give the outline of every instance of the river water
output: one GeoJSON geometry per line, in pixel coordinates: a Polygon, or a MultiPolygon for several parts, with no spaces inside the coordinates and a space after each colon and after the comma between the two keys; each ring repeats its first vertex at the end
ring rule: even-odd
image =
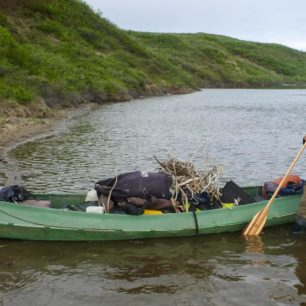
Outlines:
{"type": "MultiPolygon", "coordinates": [[[[126,171],[135,170],[153,170],[157,167],[152,155],[164,160],[171,153],[183,159],[194,158],[195,164],[218,165],[225,167],[220,184],[230,179],[241,185],[256,185],[284,174],[300,148],[302,137],[306,132],[306,90],[259,90],[207,89],[193,94],[152,98],[121,103],[110,103],[65,122],[48,135],[18,146],[9,152],[0,163],[0,184],[22,184],[32,191],[85,191],[93,187],[95,181],[126,171]]],[[[306,305],[306,234],[292,234],[292,225],[267,229],[262,238],[245,242],[238,233],[216,235],[205,237],[98,243],[63,243],[23,242],[0,240],[0,305],[222,305],[306,305]]],[[[306,156],[296,166],[295,172],[306,179],[306,156]]]]}

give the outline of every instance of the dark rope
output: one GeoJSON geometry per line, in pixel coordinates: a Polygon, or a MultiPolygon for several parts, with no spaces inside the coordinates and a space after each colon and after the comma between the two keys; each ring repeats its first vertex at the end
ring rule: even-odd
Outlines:
{"type": "Polygon", "coordinates": [[[195,224],[195,234],[196,236],[199,235],[199,229],[198,222],[197,218],[196,213],[197,212],[193,211],[192,212],[194,218],[195,224]]]}

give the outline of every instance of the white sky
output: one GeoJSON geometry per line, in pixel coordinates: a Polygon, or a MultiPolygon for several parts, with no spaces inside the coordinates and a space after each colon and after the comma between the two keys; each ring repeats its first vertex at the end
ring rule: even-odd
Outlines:
{"type": "Polygon", "coordinates": [[[189,33],[200,32],[225,35],[245,40],[278,43],[302,50],[306,51],[306,0],[85,0],[93,9],[102,11],[104,17],[105,17],[123,29],[153,32],[170,32],[189,33]]]}

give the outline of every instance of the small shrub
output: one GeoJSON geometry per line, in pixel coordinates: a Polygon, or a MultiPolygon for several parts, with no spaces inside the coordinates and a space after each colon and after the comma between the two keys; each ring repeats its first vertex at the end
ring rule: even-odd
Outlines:
{"type": "Polygon", "coordinates": [[[6,83],[6,84],[1,83],[3,84],[0,84],[0,96],[8,99],[12,99],[19,103],[20,104],[26,104],[34,99],[36,95],[35,95],[34,91],[29,88],[26,86],[15,84],[11,85],[6,83]]]}
{"type": "Polygon", "coordinates": [[[57,36],[63,36],[63,34],[65,30],[63,26],[58,22],[53,20],[48,19],[43,21],[37,26],[38,29],[44,32],[54,34],[57,36]]]}
{"type": "Polygon", "coordinates": [[[50,17],[55,14],[54,13],[54,12],[51,5],[53,0],[17,0],[21,2],[21,6],[22,5],[27,9],[33,12],[38,12],[43,15],[50,17]]]}
{"type": "Polygon", "coordinates": [[[92,30],[88,29],[82,29],[80,32],[80,36],[86,41],[90,44],[95,47],[100,47],[101,45],[101,36],[96,32],[92,30]]]}

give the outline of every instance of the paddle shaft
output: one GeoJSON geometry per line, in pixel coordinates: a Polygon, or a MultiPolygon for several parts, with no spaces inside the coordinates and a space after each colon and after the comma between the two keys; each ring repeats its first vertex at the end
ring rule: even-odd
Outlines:
{"type": "Polygon", "coordinates": [[[261,232],[264,226],[270,206],[271,206],[278,194],[283,184],[289,175],[299,159],[303,152],[306,147],[306,141],[299,151],[297,155],[284,176],[281,181],[268,203],[260,212],[255,215],[250,223],[243,233],[243,235],[247,236],[252,235],[259,235],[261,232]]]}

